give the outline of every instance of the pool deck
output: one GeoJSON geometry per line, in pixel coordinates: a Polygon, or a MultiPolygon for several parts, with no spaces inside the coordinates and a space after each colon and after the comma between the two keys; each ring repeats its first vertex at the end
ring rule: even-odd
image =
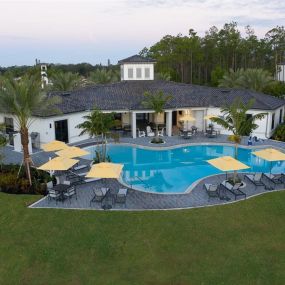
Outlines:
{"type": "MultiPolygon", "coordinates": [[[[128,188],[128,192],[126,204],[116,204],[112,205],[112,210],[154,210],[181,209],[220,205],[231,203],[235,201],[233,195],[228,191],[227,196],[231,199],[227,201],[216,198],[209,198],[206,192],[203,188],[204,183],[209,183],[218,184],[225,180],[225,174],[219,174],[202,179],[195,185],[189,193],[177,194],[168,194],[150,193],[128,188]]],[[[107,179],[77,186],[77,199],[74,198],[70,201],[60,202],[50,201],[45,197],[41,199],[29,207],[34,208],[51,208],[74,209],[102,209],[103,204],[110,204],[111,199],[107,199],[102,203],[90,203],[93,196],[93,188],[107,187],[111,189],[110,193],[115,194],[119,188],[127,188],[116,180],[105,180],[107,179]]],[[[140,147],[144,147],[162,149],[177,147],[185,145],[210,144],[233,144],[229,142],[226,135],[221,135],[216,138],[208,138],[202,135],[198,135],[186,140],[177,136],[169,137],[165,137],[166,143],[158,145],[150,144],[150,138],[138,138],[134,139],[125,137],[120,138],[120,143],[134,145],[140,147]]],[[[12,147],[8,146],[4,148],[4,163],[20,164],[22,160],[22,154],[17,152],[13,151],[12,147]]],[[[46,162],[51,158],[57,156],[52,152],[44,152],[40,150],[32,154],[32,159],[35,166],[38,166],[46,162]]],[[[263,187],[256,187],[247,180],[246,186],[243,190],[246,194],[248,198],[258,195],[270,192],[263,187]]],[[[260,142],[254,143],[253,148],[259,147],[263,148],[268,147],[273,147],[285,151],[285,143],[271,140],[265,140],[260,142]]],[[[76,145],[80,147],[84,147],[96,144],[96,139],[89,139],[72,145],[76,145]]],[[[247,147],[247,138],[243,138],[240,147],[247,147]]],[[[280,190],[285,189],[285,185],[278,185],[275,190],[280,190]]],[[[79,163],[84,163],[89,162],[81,158],[79,163]]],[[[112,139],[109,143],[113,143],[112,139]]]]}
{"type": "MultiPolygon", "coordinates": [[[[63,202],[50,201],[45,197],[37,202],[30,206],[30,208],[47,208],[70,209],[102,210],[102,206],[107,205],[112,205],[111,211],[116,210],[130,211],[145,210],[156,210],[185,209],[227,204],[244,200],[243,196],[236,200],[232,194],[228,191],[225,192],[229,200],[220,200],[220,198],[209,198],[204,188],[203,187],[204,183],[220,183],[227,177],[223,174],[221,174],[203,178],[189,193],[177,194],[168,194],[148,193],[128,188],[128,192],[126,202],[125,204],[112,204],[112,199],[103,200],[103,202],[91,203],[90,202],[93,197],[93,188],[108,187],[114,195],[122,185],[116,180],[112,179],[108,180],[108,179],[101,180],[87,184],[81,185],[77,187],[77,200],[74,196],[70,201],[66,200],[63,202]]],[[[241,190],[247,195],[247,199],[259,195],[285,189],[285,185],[281,184],[277,186],[275,190],[265,190],[264,186],[255,187],[250,181],[242,179],[246,182],[246,187],[241,190]]],[[[267,180],[265,184],[269,184],[267,180]]],[[[239,176],[243,176],[241,173],[239,176]]]]}

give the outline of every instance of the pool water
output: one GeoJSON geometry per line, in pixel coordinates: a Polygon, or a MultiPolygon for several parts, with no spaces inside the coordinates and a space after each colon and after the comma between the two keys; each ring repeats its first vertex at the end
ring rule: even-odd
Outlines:
{"type": "MultiPolygon", "coordinates": [[[[143,149],[135,146],[107,145],[107,152],[113,163],[120,163],[124,164],[122,179],[124,183],[138,189],[150,192],[169,193],[182,193],[186,191],[192,183],[206,176],[223,173],[206,162],[207,160],[223,156],[234,156],[235,149],[231,146],[213,145],[204,145],[181,147],[173,149],[163,150],[157,150],[143,149]]],[[[252,168],[245,170],[251,172],[270,172],[270,162],[265,161],[252,154],[252,150],[243,148],[238,148],[238,159],[252,168]]],[[[272,173],[278,173],[285,172],[285,162],[274,162],[272,165],[272,173]]],[[[86,149],[92,153],[85,158],[93,159],[95,147],[89,147],[86,149]]]]}

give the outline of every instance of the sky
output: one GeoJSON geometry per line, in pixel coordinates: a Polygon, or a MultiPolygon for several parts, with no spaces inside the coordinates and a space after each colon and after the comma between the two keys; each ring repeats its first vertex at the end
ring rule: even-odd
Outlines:
{"type": "Polygon", "coordinates": [[[204,35],[205,31],[214,25],[221,28],[225,22],[237,21],[241,30],[247,25],[251,25],[259,37],[263,37],[268,30],[278,25],[285,25],[285,0],[188,0],[62,0],[36,0],[30,1],[22,0],[0,0],[0,66],[23,65],[33,65],[36,58],[49,63],[73,63],[88,62],[92,64],[100,63],[105,64],[109,58],[114,65],[119,60],[137,53],[145,47],[149,47],[158,41],[166,34],[175,35],[179,33],[186,35],[191,27],[200,35],[204,35]]]}

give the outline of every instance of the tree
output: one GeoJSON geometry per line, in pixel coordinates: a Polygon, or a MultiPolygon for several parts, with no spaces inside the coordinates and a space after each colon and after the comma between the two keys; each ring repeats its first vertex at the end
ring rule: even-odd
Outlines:
{"type": "Polygon", "coordinates": [[[59,91],[71,91],[75,89],[80,86],[80,77],[77,73],[65,72],[61,72],[61,71],[53,74],[52,78],[51,76],[52,82],[52,90],[59,91]]]}
{"type": "Polygon", "coordinates": [[[171,101],[172,96],[170,95],[166,95],[162,92],[164,91],[158,91],[154,93],[148,92],[148,91],[144,93],[145,99],[142,103],[143,106],[150,109],[154,110],[155,115],[156,133],[155,141],[157,142],[159,141],[158,134],[158,115],[162,113],[164,110],[165,106],[170,99],[171,101]]]}
{"type": "Polygon", "coordinates": [[[165,72],[161,73],[155,73],[155,78],[156,80],[169,81],[171,80],[171,75],[168,73],[165,72]]]}
{"type": "Polygon", "coordinates": [[[237,69],[237,71],[235,71],[232,69],[230,69],[228,73],[224,74],[221,80],[220,79],[219,87],[234,88],[241,88],[242,86],[242,77],[244,73],[244,70],[242,69],[237,69]]]}
{"type": "Polygon", "coordinates": [[[95,71],[90,73],[88,80],[90,81],[97,84],[104,84],[108,83],[115,82],[119,81],[119,77],[120,78],[117,72],[111,70],[103,69],[98,69],[95,71]]]}
{"type": "Polygon", "coordinates": [[[59,102],[59,97],[47,97],[41,90],[40,81],[36,80],[35,77],[24,77],[19,80],[15,80],[12,78],[8,78],[4,80],[2,89],[0,89],[0,106],[6,112],[13,115],[15,120],[16,131],[19,131],[21,138],[21,142],[23,149],[23,161],[25,168],[27,177],[31,186],[32,185],[30,170],[30,166],[31,162],[28,145],[29,145],[29,128],[33,122],[32,116],[35,111],[44,113],[48,110],[51,110],[55,104],[59,102]]]}
{"type": "MultiPolygon", "coordinates": [[[[267,113],[261,113],[253,115],[249,115],[248,110],[254,105],[254,100],[250,100],[246,105],[240,99],[236,99],[232,105],[224,107],[221,110],[223,117],[214,117],[210,119],[212,121],[216,123],[232,133],[227,139],[235,143],[235,158],[239,157],[238,156],[238,144],[240,144],[242,136],[246,136],[252,133],[258,126],[256,123],[257,120],[261,120],[267,113]]],[[[234,181],[236,177],[236,173],[234,174],[234,181]]]]}
{"type": "Polygon", "coordinates": [[[112,113],[104,113],[102,112],[98,109],[94,109],[89,115],[82,117],[86,120],[84,122],[76,126],[76,128],[82,129],[80,135],[86,134],[87,133],[90,137],[90,138],[98,136],[102,136],[101,145],[101,149],[102,150],[97,153],[99,160],[99,162],[103,162],[106,161],[106,153],[107,135],[110,131],[111,128],[115,125],[115,121],[114,114],[112,113]]]}

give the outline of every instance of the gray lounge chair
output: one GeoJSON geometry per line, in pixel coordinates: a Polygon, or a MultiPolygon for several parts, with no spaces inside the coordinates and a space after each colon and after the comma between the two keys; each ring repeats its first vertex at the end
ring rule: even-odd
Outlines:
{"type": "Polygon", "coordinates": [[[246,195],[242,190],[241,192],[240,188],[242,184],[243,183],[236,183],[233,185],[227,181],[224,181],[221,185],[227,189],[227,191],[231,192],[235,197],[235,201],[236,200],[238,196],[244,196],[245,200],[246,199],[246,195]]]}
{"type": "Polygon", "coordinates": [[[103,188],[97,188],[93,189],[94,196],[93,197],[90,202],[90,207],[92,202],[98,202],[102,203],[102,202],[106,196],[109,190],[109,188],[105,188],[101,187],[103,188]]]}
{"type": "Polygon", "coordinates": [[[57,202],[60,198],[61,194],[59,192],[52,189],[48,189],[48,196],[47,194],[49,203],[50,201],[51,200],[55,200],[57,205],[57,202]]]}
{"type": "Polygon", "coordinates": [[[255,189],[256,188],[259,186],[265,186],[265,185],[262,181],[262,173],[257,173],[253,174],[246,174],[245,177],[246,178],[255,185],[255,189]]]}
{"type": "Polygon", "coordinates": [[[115,199],[115,203],[121,203],[125,204],[126,202],[126,200],[128,189],[124,188],[120,189],[119,189],[118,193],[116,195],[115,199]]]}
{"type": "Polygon", "coordinates": [[[271,190],[275,189],[276,185],[281,184],[283,184],[284,183],[282,178],[282,174],[277,174],[267,173],[263,173],[263,176],[272,183],[274,184],[274,188],[270,187],[268,187],[265,189],[271,190]]]}
{"type": "Polygon", "coordinates": [[[215,197],[219,197],[219,188],[217,184],[204,184],[204,187],[207,193],[209,198],[215,197]]]}

